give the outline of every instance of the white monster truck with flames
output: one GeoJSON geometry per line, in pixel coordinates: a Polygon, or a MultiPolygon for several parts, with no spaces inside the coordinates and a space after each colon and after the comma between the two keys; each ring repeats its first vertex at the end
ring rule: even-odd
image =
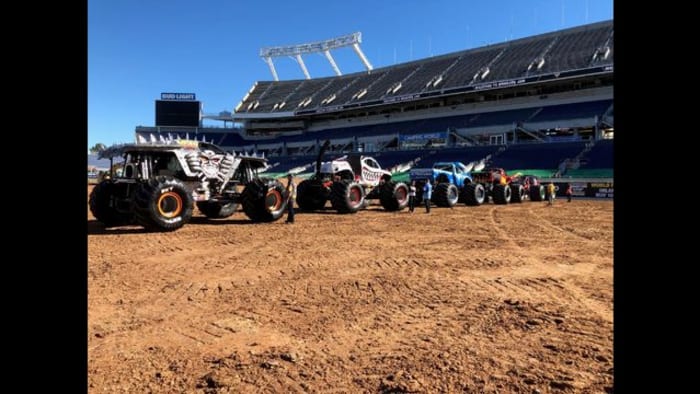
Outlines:
{"type": "Polygon", "coordinates": [[[465,202],[469,199],[478,198],[479,193],[483,194],[483,188],[473,188],[470,171],[474,164],[466,165],[460,162],[435,162],[432,168],[417,168],[411,169],[409,174],[411,181],[416,181],[416,204],[420,204],[423,200],[422,196],[424,183],[428,181],[435,185],[432,196],[431,201],[440,207],[452,207],[458,202],[465,202]]]}
{"type": "Polygon", "coordinates": [[[390,211],[398,211],[404,209],[408,203],[408,186],[404,183],[391,180],[391,173],[381,168],[374,158],[353,154],[328,162],[321,163],[321,159],[330,142],[326,141],[322,147],[317,158],[315,173],[308,179],[303,181],[298,185],[297,194],[297,204],[301,210],[310,211],[323,209],[329,199],[333,208],[339,213],[355,213],[359,210],[366,207],[369,199],[378,199],[385,210],[390,211]]]}
{"type": "Polygon", "coordinates": [[[286,207],[285,188],[279,181],[258,177],[258,171],[267,167],[267,160],[262,157],[231,154],[215,145],[202,141],[172,140],[115,145],[99,153],[99,158],[108,158],[113,165],[115,158],[123,158],[121,174],[110,173],[110,177],[95,186],[89,198],[90,209],[95,218],[107,227],[131,224],[138,224],[149,230],[162,231],[176,230],[191,220],[194,203],[207,218],[224,218],[233,215],[240,203],[247,216],[255,222],[268,222],[277,220],[282,216],[286,207]]]}

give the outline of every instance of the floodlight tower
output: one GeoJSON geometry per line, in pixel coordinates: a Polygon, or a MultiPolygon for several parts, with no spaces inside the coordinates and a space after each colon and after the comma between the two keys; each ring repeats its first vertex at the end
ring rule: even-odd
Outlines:
{"type": "Polygon", "coordinates": [[[336,63],[330,52],[331,50],[347,46],[351,46],[368,71],[373,70],[372,66],[362,51],[359,45],[361,42],[361,32],[356,32],[351,34],[327,40],[296,45],[260,48],[260,56],[268,65],[275,81],[279,80],[273,61],[274,57],[288,56],[292,57],[299,65],[307,80],[312,78],[311,77],[302,58],[302,54],[319,53],[323,53],[331,65],[336,75],[340,76],[342,73],[336,63]]]}

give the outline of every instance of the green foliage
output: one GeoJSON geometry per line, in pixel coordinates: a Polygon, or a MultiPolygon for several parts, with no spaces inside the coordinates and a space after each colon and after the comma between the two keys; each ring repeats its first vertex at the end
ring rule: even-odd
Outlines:
{"type": "Polygon", "coordinates": [[[90,149],[90,153],[95,154],[99,153],[99,152],[104,150],[108,147],[105,144],[101,143],[97,143],[92,147],[90,149]]]}

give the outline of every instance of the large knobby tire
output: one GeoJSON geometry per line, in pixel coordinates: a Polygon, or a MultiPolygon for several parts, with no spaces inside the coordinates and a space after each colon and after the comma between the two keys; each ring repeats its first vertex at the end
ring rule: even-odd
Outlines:
{"type": "Polygon", "coordinates": [[[316,180],[304,180],[297,186],[297,204],[302,211],[311,211],[323,209],[328,199],[327,191],[326,190],[322,183],[316,180]]]}
{"type": "Polygon", "coordinates": [[[363,202],[359,209],[360,210],[367,209],[370,205],[370,200],[367,199],[365,195],[365,199],[364,197],[363,202]]]}
{"type": "Polygon", "coordinates": [[[180,228],[191,220],[193,210],[193,200],[191,195],[183,184],[175,178],[170,176],[158,176],[142,184],[136,193],[135,202],[135,218],[137,222],[148,230],[163,231],[172,231],[180,228]]]}
{"type": "Polygon", "coordinates": [[[544,185],[537,185],[535,186],[531,185],[529,189],[530,189],[530,200],[535,202],[544,201],[546,196],[546,191],[544,185]]]}
{"type": "Polygon", "coordinates": [[[331,187],[331,203],[333,208],[339,213],[355,213],[364,206],[364,202],[365,192],[363,187],[359,184],[355,182],[334,182],[331,187]]]}
{"type": "Polygon", "coordinates": [[[380,195],[380,200],[381,204],[386,211],[399,211],[404,209],[408,204],[408,187],[404,182],[387,181],[382,187],[380,195]]]}
{"type": "Polygon", "coordinates": [[[512,184],[510,185],[511,193],[511,202],[514,203],[521,203],[523,200],[525,196],[525,191],[524,187],[520,184],[512,184]]]}
{"type": "Polygon", "coordinates": [[[242,206],[245,213],[253,222],[270,222],[275,221],[282,217],[287,206],[287,200],[285,197],[285,188],[283,184],[277,180],[255,179],[247,184],[241,195],[242,206]]]}
{"type": "Polygon", "coordinates": [[[439,183],[435,188],[434,194],[432,199],[438,207],[453,207],[457,202],[459,197],[459,193],[458,189],[455,184],[449,183],[439,183]]]}
{"type": "Polygon", "coordinates": [[[495,204],[508,204],[511,199],[511,188],[507,185],[499,184],[494,186],[493,193],[493,200],[495,204]]]}
{"type": "Polygon", "coordinates": [[[478,206],[484,203],[486,196],[486,192],[483,185],[478,183],[473,184],[469,184],[465,185],[463,192],[466,205],[473,206],[478,206]]]}
{"type": "Polygon", "coordinates": [[[235,213],[237,209],[238,205],[234,202],[225,203],[214,201],[202,201],[196,203],[197,208],[208,218],[216,219],[219,218],[225,218],[229,217],[235,213]]]}
{"type": "Polygon", "coordinates": [[[90,210],[94,217],[106,227],[118,226],[128,224],[131,222],[131,215],[120,213],[111,205],[111,196],[113,192],[114,186],[110,181],[103,181],[95,186],[92,191],[89,198],[89,204],[90,210]]]}

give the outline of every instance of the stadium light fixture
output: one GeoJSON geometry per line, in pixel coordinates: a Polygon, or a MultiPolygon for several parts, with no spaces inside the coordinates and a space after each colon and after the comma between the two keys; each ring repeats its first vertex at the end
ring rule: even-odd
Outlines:
{"type": "Polygon", "coordinates": [[[280,81],[274,65],[273,58],[285,56],[289,56],[296,60],[305,75],[306,79],[312,79],[302,59],[302,55],[314,53],[320,53],[324,54],[337,76],[343,75],[329,51],[347,46],[351,46],[364,65],[367,71],[371,71],[373,67],[362,51],[359,45],[361,42],[361,32],[356,32],[351,34],[327,40],[288,46],[266,47],[260,49],[259,55],[268,65],[275,81],[280,81]]]}

